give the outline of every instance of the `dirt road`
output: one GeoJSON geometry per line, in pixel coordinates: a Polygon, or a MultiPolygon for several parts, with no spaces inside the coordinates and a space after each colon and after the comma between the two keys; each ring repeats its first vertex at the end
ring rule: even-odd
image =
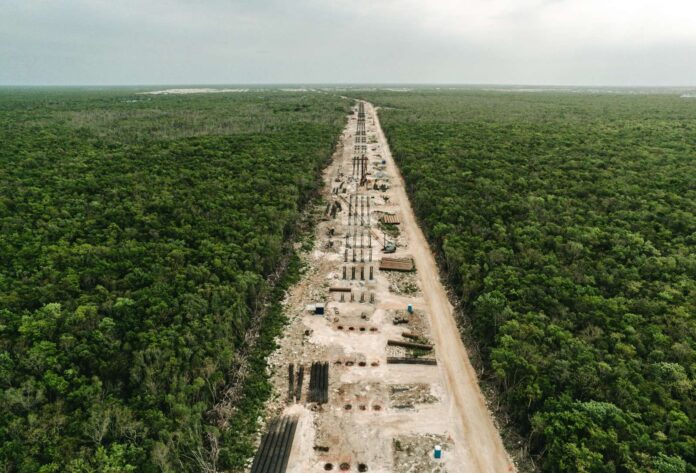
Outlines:
{"type": "MultiPolygon", "coordinates": [[[[506,472],[514,469],[479,388],[476,375],[460,336],[453,314],[453,310],[439,276],[435,260],[423,233],[418,225],[405,190],[403,178],[391,155],[387,141],[380,124],[378,114],[374,112],[378,139],[389,170],[395,179],[392,186],[396,193],[401,206],[404,230],[409,235],[410,249],[417,266],[428,311],[434,341],[438,349],[438,357],[452,401],[452,416],[458,420],[457,425],[458,442],[465,446],[466,467],[461,471],[482,472],[506,472]]],[[[367,108],[373,111],[373,105],[368,103],[367,108]]]]}
{"type": "Polygon", "coordinates": [[[276,352],[269,359],[276,396],[269,406],[270,415],[295,415],[300,421],[290,451],[286,472],[352,471],[378,473],[506,473],[514,470],[479,389],[477,379],[462,342],[433,257],[411,209],[398,168],[394,163],[373,105],[364,102],[351,113],[332,163],[324,173],[323,204],[315,210],[322,215],[315,231],[314,249],[304,257],[308,266],[302,280],[289,293],[284,307],[291,320],[276,352]],[[328,379],[317,378],[310,389],[310,368],[318,363],[328,365],[328,379]],[[414,340],[433,349],[410,349],[401,345],[414,340]],[[393,364],[394,357],[408,358],[418,364],[393,364]],[[397,267],[404,262],[413,262],[416,272],[397,267]],[[304,385],[298,387],[299,366],[305,371],[304,385]],[[384,252],[387,241],[396,245],[395,253],[384,252]],[[443,451],[441,458],[435,456],[436,447],[443,451]],[[317,389],[326,393],[317,398],[317,389]]]}

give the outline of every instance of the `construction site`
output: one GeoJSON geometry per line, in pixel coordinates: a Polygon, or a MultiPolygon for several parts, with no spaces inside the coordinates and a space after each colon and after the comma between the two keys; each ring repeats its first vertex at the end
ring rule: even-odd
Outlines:
{"type": "Polygon", "coordinates": [[[268,419],[251,468],[251,473],[300,473],[330,471],[417,473],[422,472],[506,472],[515,471],[482,395],[455,323],[452,306],[440,281],[435,262],[410,206],[400,173],[393,160],[373,105],[359,100],[352,111],[331,164],[326,168],[321,218],[315,229],[314,248],[307,257],[307,268],[302,280],[288,292],[285,309],[290,321],[276,351],[268,361],[275,394],[268,407],[268,419]]]}

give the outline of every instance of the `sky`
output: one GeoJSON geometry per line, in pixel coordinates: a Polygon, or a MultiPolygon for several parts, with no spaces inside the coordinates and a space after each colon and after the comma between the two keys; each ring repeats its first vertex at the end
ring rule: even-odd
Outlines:
{"type": "Polygon", "coordinates": [[[0,85],[282,84],[358,83],[363,84],[496,84],[622,86],[696,86],[696,0],[115,0],[0,0],[0,85]]]}

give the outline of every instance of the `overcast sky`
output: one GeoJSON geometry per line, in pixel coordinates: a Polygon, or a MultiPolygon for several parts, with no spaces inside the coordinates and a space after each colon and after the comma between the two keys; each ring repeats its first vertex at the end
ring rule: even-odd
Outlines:
{"type": "Polygon", "coordinates": [[[176,0],[0,0],[0,84],[19,85],[321,83],[417,83],[607,85],[696,85],[696,0],[176,0]]]}

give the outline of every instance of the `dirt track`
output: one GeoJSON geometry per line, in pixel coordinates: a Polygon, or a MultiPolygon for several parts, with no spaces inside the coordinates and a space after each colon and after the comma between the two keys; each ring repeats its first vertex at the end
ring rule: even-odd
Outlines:
{"type": "Polygon", "coordinates": [[[438,350],[438,356],[452,400],[452,416],[458,420],[456,432],[458,437],[455,441],[466,447],[465,462],[461,471],[472,472],[505,472],[514,470],[478,385],[477,378],[462,341],[453,314],[453,310],[439,276],[435,260],[423,233],[417,223],[405,190],[403,178],[394,161],[379,121],[377,112],[375,116],[378,139],[382,146],[383,154],[387,159],[387,165],[396,181],[392,184],[399,198],[402,210],[403,226],[409,237],[411,254],[416,262],[428,310],[433,337],[438,350]]]}
{"type": "Polygon", "coordinates": [[[356,111],[351,115],[332,163],[325,172],[324,204],[316,210],[323,215],[316,228],[314,249],[305,256],[308,268],[302,279],[289,293],[284,307],[291,320],[279,347],[269,360],[276,397],[269,405],[269,412],[300,417],[286,472],[299,473],[326,471],[367,471],[375,473],[506,473],[514,470],[478,386],[477,379],[458,332],[451,307],[426,240],[416,222],[400,174],[392,158],[373,105],[364,102],[364,118],[356,111]],[[299,401],[290,395],[289,364],[307,369],[315,361],[330,364],[327,403],[309,402],[306,378],[299,401]],[[388,340],[408,341],[404,332],[435,348],[426,354],[389,346],[388,340]],[[398,219],[396,234],[386,239],[397,242],[395,254],[384,254],[385,227],[379,221],[387,216],[398,219]],[[387,257],[412,258],[416,272],[400,272],[381,267],[387,257]],[[388,364],[389,356],[416,356],[437,361],[437,366],[388,364]],[[325,315],[315,315],[307,306],[317,302],[325,303],[325,315]],[[434,445],[442,445],[443,459],[433,457],[434,445]],[[326,212],[338,202],[341,207],[336,213],[326,212]]]}

